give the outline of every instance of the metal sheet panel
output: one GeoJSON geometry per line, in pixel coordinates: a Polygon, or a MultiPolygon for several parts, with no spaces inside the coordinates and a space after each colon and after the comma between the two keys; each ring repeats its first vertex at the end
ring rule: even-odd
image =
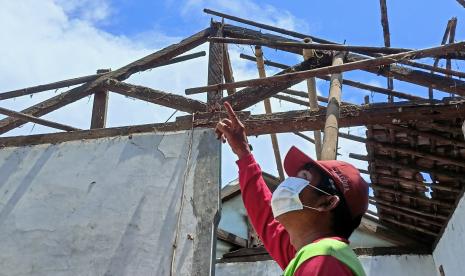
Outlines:
{"type": "Polygon", "coordinates": [[[0,150],[0,249],[0,275],[169,275],[172,267],[175,275],[208,275],[212,269],[215,224],[219,204],[220,170],[220,145],[211,130],[198,129],[192,132],[134,134],[130,136],[106,138],[22,147],[4,148],[0,150]]]}

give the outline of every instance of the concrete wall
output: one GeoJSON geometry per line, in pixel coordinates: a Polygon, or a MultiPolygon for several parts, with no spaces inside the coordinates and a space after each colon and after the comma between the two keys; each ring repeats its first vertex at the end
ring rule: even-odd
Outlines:
{"type": "MultiPolygon", "coordinates": [[[[435,268],[432,256],[430,255],[403,255],[391,256],[360,256],[359,258],[368,276],[415,276],[419,275],[424,276],[436,276],[435,268]]],[[[261,261],[261,262],[227,263],[218,263],[216,266],[216,276],[222,276],[245,275],[282,275],[282,271],[274,261],[261,261]]]]}
{"type": "Polygon", "coordinates": [[[433,257],[438,271],[441,264],[446,276],[464,275],[465,267],[465,236],[464,238],[465,230],[465,198],[463,195],[457,207],[454,212],[442,236],[433,253],[433,257]]]}
{"type": "Polygon", "coordinates": [[[208,275],[214,267],[212,263],[214,242],[212,221],[218,209],[220,178],[220,145],[211,131],[197,129],[191,140],[192,132],[135,134],[130,137],[117,137],[20,147],[1,148],[0,156],[0,275],[169,275],[172,259],[177,275],[208,275]],[[173,259],[173,244],[177,235],[177,248],[173,259]]]}

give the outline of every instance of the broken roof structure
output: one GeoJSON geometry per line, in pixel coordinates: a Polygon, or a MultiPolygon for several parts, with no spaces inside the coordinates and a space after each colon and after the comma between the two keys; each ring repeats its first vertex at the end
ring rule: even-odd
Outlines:
{"type": "MultiPolygon", "coordinates": [[[[29,122],[48,126],[66,132],[0,138],[0,147],[20,146],[124,135],[146,132],[189,130],[193,128],[214,128],[219,119],[226,116],[221,104],[228,100],[243,121],[250,136],[290,132],[311,141],[322,155],[337,155],[337,136],[365,144],[368,155],[353,153],[352,158],[368,162],[368,169],[361,172],[370,175],[372,194],[369,200],[371,206],[364,218],[418,243],[431,251],[439,240],[465,189],[465,142],[461,127],[465,117],[465,73],[451,69],[451,60],[465,60],[465,42],[455,42],[456,19],[452,18],[448,23],[440,46],[419,50],[390,47],[390,38],[386,8],[381,4],[385,46],[381,47],[343,45],[321,38],[260,23],[207,9],[203,12],[222,18],[221,22],[212,21],[209,27],[183,40],[115,70],[101,70],[96,74],[0,93],[0,100],[8,99],[75,85],[79,86],[18,112],[0,107],[0,113],[10,117],[0,120],[0,135],[29,122]],[[125,82],[132,74],[206,55],[206,52],[182,55],[203,43],[209,43],[208,62],[208,82],[206,86],[186,89],[185,96],[125,82]],[[108,92],[119,94],[185,112],[191,115],[177,117],[174,122],[106,128],[108,92]],[[90,130],[82,130],[65,124],[42,119],[42,116],[92,94],[94,98],[90,130]],[[261,78],[235,81],[227,44],[242,44],[256,46],[255,56],[241,54],[242,58],[257,63],[261,78]],[[341,85],[387,95],[388,102],[370,102],[360,94],[360,104],[340,101],[341,85]],[[379,87],[341,77],[342,72],[357,70],[387,77],[387,88],[379,87]],[[264,59],[260,47],[266,47],[302,56],[306,59],[301,63],[290,65],[264,59]],[[273,112],[267,100],[271,97],[301,105],[301,109],[282,112],[273,112]],[[397,90],[393,87],[393,79],[425,87],[424,97],[397,90]],[[328,97],[317,96],[311,82],[315,78],[331,81],[331,90],[328,97]],[[367,130],[365,137],[338,132],[338,127],[365,126],[367,130]],[[253,114],[245,109],[265,100],[266,114],[253,114]],[[281,69],[279,73],[267,77],[263,72],[264,65],[281,69]],[[308,91],[297,91],[289,88],[302,81],[308,81],[308,91]],[[323,140],[334,140],[332,149],[327,153],[320,151],[323,140]],[[434,90],[450,93],[450,97],[438,99],[434,90]],[[206,93],[206,101],[200,101],[188,95],[206,93]],[[314,131],[314,139],[299,133],[303,131],[314,131]],[[437,66],[440,59],[448,60],[445,68],[437,66]],[[433,57],[433,65],[418,60],[433,57]],[[238,26],[223,22],[226,20],[243,24],[238,26]],[[328,122],[332,114],[335,120],[328,122]]],[[[280,178],[284,178],[277,139],[274,135],[273,146],[280,178]]]]}

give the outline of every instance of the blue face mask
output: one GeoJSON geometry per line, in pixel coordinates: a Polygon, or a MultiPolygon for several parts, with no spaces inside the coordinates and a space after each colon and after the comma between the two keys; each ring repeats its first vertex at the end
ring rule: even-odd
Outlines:
{"type": "Polygon", "coordinates": [[[298,210],[303,210],[303,208],[307,208],[315,210],[320,211],[319,209],[309,206],[303,205],[299,197],[300,192],[306,187],[309,186],[327,195],[332,195],[312,185],[310,185],[308,180],[302,178],[292,177],[288,177],[279,185],[273,193],[271,201],[271,205],[273,214],[275,218],[285,213],[298,210]]]}

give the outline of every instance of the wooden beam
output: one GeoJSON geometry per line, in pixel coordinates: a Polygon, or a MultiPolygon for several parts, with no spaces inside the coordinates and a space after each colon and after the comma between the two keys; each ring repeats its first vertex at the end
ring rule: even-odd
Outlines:
{"type": "MultiPolygon", "coordinates": [[[[249,107],[286,89],[299,82],[300,81],[290,81],[288,82],[284,82],[272,84],[268,84],[262,85],[255,87],[249,87],[236,92],[235,94],[223,98],[223,101],[227,101],[230,102],[235,110],[242,110],[249,107]]],[[[310,59],[312,60],[305,61],[294,66],[284,70],[276,74],[275,76],[283,75],[292,72],[300,71],[318,67],[330,65],[332,59],[329,55],[325,55],[320,58],[310,59]]]]}
{"type": "MultiPolygon", "coordinates": [[[[324,132],[324,137],[321,156],[321,160],[335,160],[337,156],[338,141],[339,123],[338,124],[341,97],[342,91],[342,73],[331,74],[330,89],[328,99],[329,99],[327,108],[326,109],[326,116],[324,132]]],[[[339,53],[334,56],[332,66],[339,66],[343,65],[343,53],[339,53]]]]}
{"type": "MultiPolygon", "coordinates": [[[[221,85],[223,82],[223,62],[224,48],[222,43],[216,43],[210,42],[209,45],[208,77],[207,84],[210,85],[221,85]]],[[[217,110],[221,109],[220,101],[223,96],[223,89],[218,89],[207,92],[207,107],[209,111],[217,110]]],[[[211,35],[218,36],[223,36],[222,23],[212,21],[210,25],[211,35]]]]}
{"type": "MultiPolygon", "coordinates": [[[[387,9],[386,0],[380,0],[381,16],[381,22],[383,30],[384,43],[385,47],[391,47],[390,38],[389,26],[387,9]]],[[[389,90],[393,90],[394,89],[392,76],[388,76],[387,79],[387,85],[389,90]]],[[[388,100],[389,102],[393,102],[394,98],[392,95],[388,95],[388,100]]]]}
{"type": "MultiPolygon", "coordinates": [[[[408,93],[396,91],[380,87],[369,85],[363,83],[350,80],[346,79],[343,79],[343,84],[357,88],[369,91],[388,95],[392,95],[396,97],[411,100],[420,100],[424,98],[408,94],[408,93]]],[[[286,69],[290,66],[283,64],[267,60],[263,62],[267,65],[282,69],[286,69]]],[[[254,57],[244,54],[240,54],[240,57],[251,61],[255,61],[254,57]]],[[[317,78],[323,79],[329,81],[331,77],[327,76],[320,76],[317,78]]],[[[327,98],[322,97],[318,95],[318,100],[327,102],[327,98]]],[[[352,103],[341,102],[344,104],[350,104],[352,103]]],[[[289,91],[288,89],[282,92],[289,91]]]]}
{"type": "Polygon", "coordinates": [[[457,0],[457,2],[465,8],[465,0],[457,0]]]}
{"type": "MultiPolygon", "coordinates": [[[[453,16],[449,33],[449,38],[448,42],[449,44],[454,43],[456,30],[457,20],[457,18],[453,16]]],[[[447,70],[451,70],[451,60],[452,59],[448,58],[446,60],[446,68],[447,70]]],[[[448,77],[451,77],[451,75],[448,75],[448,77]]]]}
{"type": "Polygon", "coordinates": [[[448,217],[440,214],[427,212],[422,210],[399,205],[395,205],[399,203],[400,202],[394,202],[388,201],[375,197],[369,196],[369,202],[372,203],[373,201],[379,204],[392,207],[400,210],[407,211],[411,213],[436,219],[444,220],[448,219],[446,218],[448,217]]]}
{"type": "Polygon", "coordinates": [[[112,79],[109,79],[103,82],[102,86],[113,92],[142,100],[167,107],[186,112],[191,113],[199,112],[203,112],[207,110],[207,105],[203,102],[197,100],[184,97],[180,95],[165,92],[153,89],[147,87],[129,84],[112,79]]]}
{"type": "MultiPolygon", "coordinates": [[[[311,111],[316,111],[319,109],[317,100],[316,81],[314,77],[313,77],[306,80],[307,88],[307,96],[309,100],[309,106],[311,111]]],[[[321,160],[322,148],[322,143],[321,132],[322,131],[318,130],[313,131],[315,149],[317,160],[321,160]]],[[[302,53],[304,60],[308,60],[314,58],[315,51],[311,49],[302,49],[302,53]]],[[[311,38],[307,38],[302,41],[306,44],[312,44],[311,38]]]]}
{"type": "MultiPolygon", "coordinates": [[[[451,93],[461,94],[465,94],[465,82],[457,79],[451,79],[440,75],[432,74],[422,71],[391,64],[389,73],[387,70],[381,70],[378,68],[365,68],[364,70],[371,73],[384,76],[391,76],[396,79],[419,85],[426,86],[432,85],[435,89],[451,93]]],[[[225,25],[224,29],[227,36],[241,38],[254,38],[271,40],[272,39],[284,41],[297,41],[280,36],[268,34],[239,27],[229,25],[225,25]]],[[[368,57],[356,54],[349,53],[347,57],[347,62],[358,61],[366,59],[368,57]]],[[[283,50],[293,53],[300,54],[300,50],[292,50],[283,48],[283,50]]],[[[320,50],[318,53],[320,56],[326,54],[320,50]]],[[[299,38],[303,39],[309,35],[303,35],[299,38]]],[[[315,42],[316,40],[312,37],[315,42]]]]}
{"type": "MultiPolygon", "coordinates": [[[[430,120],[437,120],[455,118],[465,118],[465,100],[446,101],[435,101],[364,105],[359,107],[347,106],[342,106],[340,113],[340,127],[347,127],[364,125],[387,124],[393,121],[404,123],[415,121],[426,117],[430,120]]],[[[187,130],[192,128],[192,115],[178,117],[175,123],[152,124],[124,127],[79,131],[68,133],[33,135],[10,137],[0,137],[0,146],[16,146],[32,144],[53,143],[65,141],[129,135],[133,133],[148,132],[159,132],[187,130]]],[[[248,136],[253,136],[274,133],[306,131],[323,128],[323,119],[326,113],[321,111],[313,112],[306,110],[256,115],[245,112],[238,112],[238,116],[245,125],[248,136]]],[[[194,127],[209,128],[214,128],[219,119],[228,115],[224,112],[195,113],[194,120],[194,127]]],[[[400,161],[399,166],[404,166],[400,161]]]]}
{"type": "Polygon", "coordinates": [[[455,193],[459,193],[461,190],[453,187],[440,184],[432,183],[428,183],[421,181],[417,181],[413,179],[404,178],[404,177],[395,176],[377,172],[375,171],[374,176],[378,179],[382,178],[398,182],[403,185],[408,185],[412,187],[413,188],[418,188],[423,189],[426,187],[428,187],[443,191],[446,191],[455,193]]]}
{"type": "Polygon", "coordinates": [[[221,240],[229,243],[243,248],[247,248],[248,241],[245,239],[235,235],[229,232],[219,228],[217,230],[217,238],[221,240]]]}
{"type": "Polygon", "coordinates": [[[391,218],[383,217],[381,219],[400,226],[410,229],[427,234],[431,236],[436,237],[438,236],[438,233],[430,231],[430,230],[420,227],[410,224],[405,223],[391,218]]]}
{"type": "Polygon", "coordinates": [[[465,168],[465,161],[458,159],[431,153],[419,150],[420,149],[413,149],[398,145],[392,145],[388,143],[383,143],[371,140],[366,143],[371,144],[375,147],[388,151],[392,151],[405,154],[409,154],[418,157],[436,161],[441,163],[454,165],[459,166],[465,168]]]}
{"type": "MultiPolygon", "coordinates": [[[[88,82],[93,81],[102,76],[101,74],[96,74],[64,80],[47,84],[30,87],[6,92],[0,93],[0,100],[3,100],[36,93],[50,90],[63,88],[88,82]]],[[[159,67],[177,63],[188,60],[204,56],[206,55],[206,51],[202,51],[191,54],[189,54],[173,58],[165,62],[158,64],[157,67],[159,67]]]]}
{"type": "MultiPolygon", "coordinates": [[[[219,84],[186,89],[186,94],[193,94],[207,91],[215,91],[230,88],[235,88],[248,86],[271,85],[282,82],[300,81],[307,78],[340,73],[360,69],[374,70],[379,71],[378,67],[394,63],[400,60],[421,58],[433,56],[438,53],[462,51],[465,50],[465,41],[451,44],[403,53],[388,55],[379,58],[358,60],[339,65],[325,67],[273,76],[261,79],[253,79],[225,84],[219,84]]],[[[455,93],[460,94],[457,89],[455,93]]]]}
{"type": "MultiPolygon", "coordinates": [[[[308,92],[301,91],[290,89],[286,89],[280,92],[286,94],[287,94],[304,98],[308,99],[308,92]]],[[[319,96],[317,94],[317,100],[321,102],[327,103],[328,102],[328,98],[327,97],[319,96]]],[[[355,105],[357,104],[341,101],[341,105],[355,105]]],[[[320,108],[319,105],[318,107],[320,108]]]]}
{"type": "Polygon", "coordinates": [[[39,118],[20,112],[18,112],[4,108],[0,108],[0,114],[6,115],[11,117],[20,119],[24,121],[29,122],[36,123],[45,126],[57,129],[68,131],[75,131],[80,129],[76,128],[66,125],[49,121],[44,119],[39,118]]]}
{"type": "MultiPolygon", "coordinates": [[[[108,101],[108,90],[105,89],[95,90],[94,95],[93,108],[92,112],[91,123],[90,129],[100,128],[105,128],[106,124],[107,113],[108,101]]],[[[110,72],[110,69],[101,69],[97,70],[97,74],[101,74],[110,72]]]]}
{"type": "MultiPolygon", "coordinates": [[[[276,134],[270,134],[271,141],[276,163],[276,167],[279,175],[280,180],[284,180],[285,176],[280,153],[278,140],[276,134]]],[[[259,75],[260,78],[265,78],[266,74],[263,61],[263,54],[262,50],[260,46],[256,46],[255,49],[255,53],[257,61],[257,68],[259,75]]],[[[271,103],[269,98],[265,99],[264,98],[264,102],[265,112],[267,114],[271,114],[272,110],[271,103]]]]}
{"type": "Polygon", "coordinates": [[[215,37],[211,37],[207,40],[211,42],[221,43],[249,45],[266,46],[271,48],[282,47],[288,48],[307,49],[323,50],[344,51],[358,51],[374,53],[379,53],[392,54],[405,52],[412,51],[412,49],[400,48],[375,47],[371,46],[356,46],[336,44],[325,44],[293,42],[279,41],[265,40],[253,39],[233,38],[215,37]]]}
{"type": "MultiPolygon", "coordinates": [[[[223,53],[223,69],[224,79],[226,83],[230,83],[235,82],[233,74],[233,71],[231,62],[228,49],[228,45],[226,44],[224,44],[223,53]]],[[[234,88],[227,90],[228,95],[234,94],[236,91],[236,89],[234,88]]]]}
{"type": "MultiPolygon", "coordinates": [[[[210,33],[210,29],[205,29],[187,38],[176,44],[171,45],[125,66],[119,69],[102,76],[93,81],[67,91],[58,95],[21,111],[23,113],[38,117],[42,116],[87,96],[91,94],[95,88],[98,88],[102,82],[109,78],[114,78],[120,81],[129,78],[132,74],[153,68],[165,63],[174,57],[186,52],[205,42],[207,37],[210,33]]],[[[26,121],[10,117],[0,120],[0,134],[4,133],[26,123],[26,121]]]]}
{"type": "Polygon", "coordinates": [[[308,107],[308,102],[292,97],[280,94],[276,94],[278,95],[274,95],[273,98],[274,98],[285,101],[293,103],[304,106],[308,107]]]}

